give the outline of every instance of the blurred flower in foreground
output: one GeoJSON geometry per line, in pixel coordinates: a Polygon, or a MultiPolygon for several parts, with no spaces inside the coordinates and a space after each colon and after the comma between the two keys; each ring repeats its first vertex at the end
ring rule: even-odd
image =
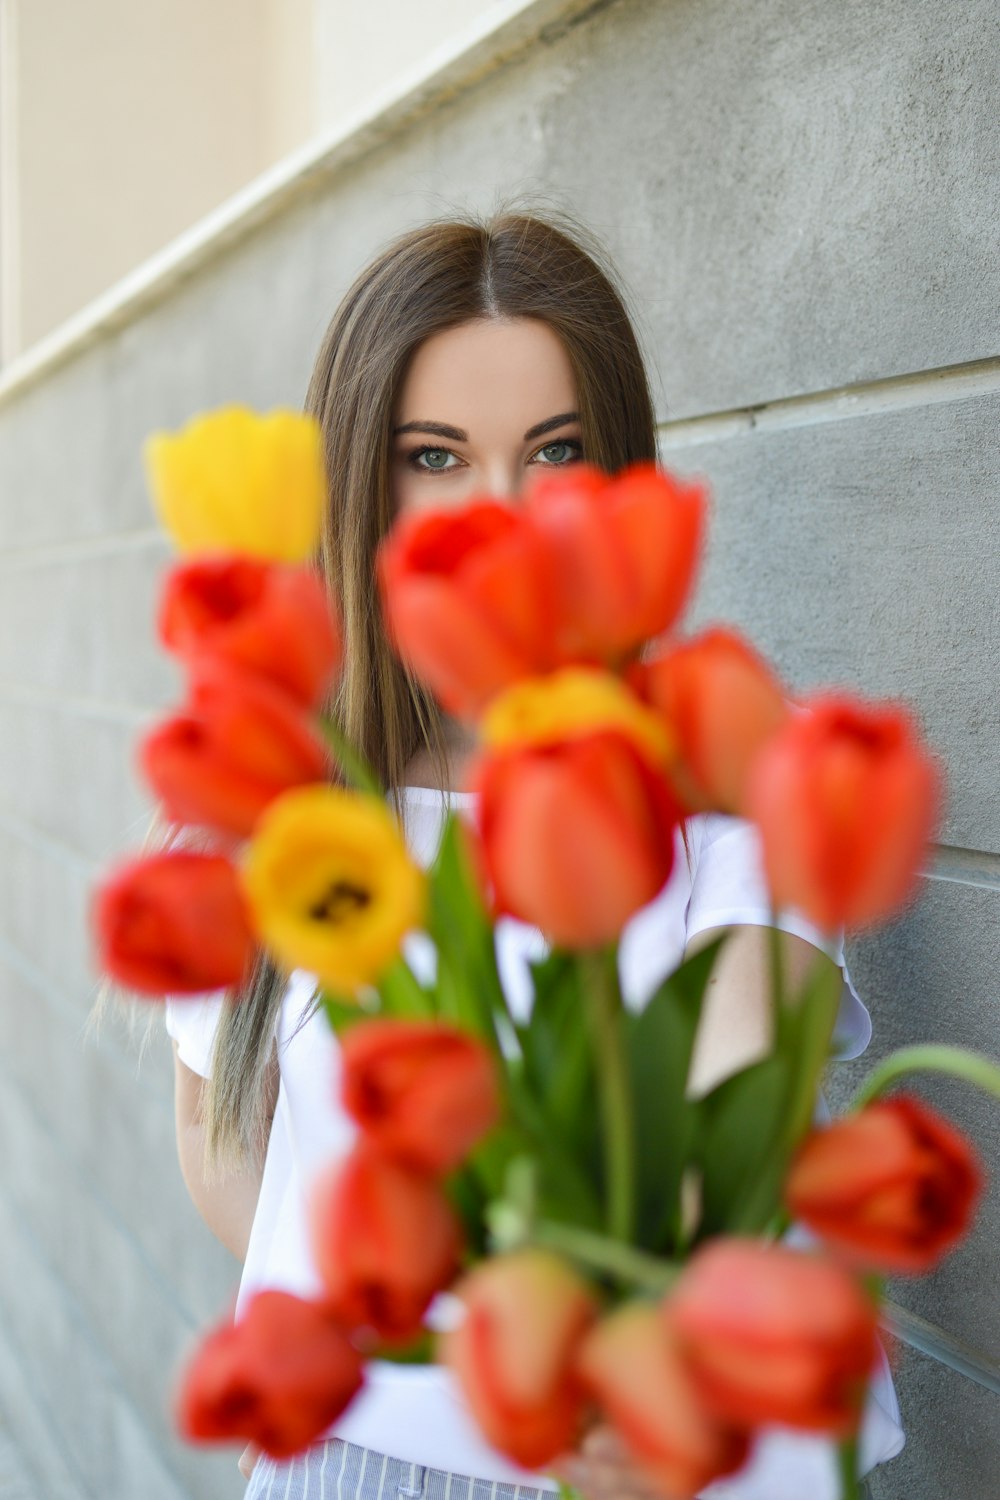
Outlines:
{"type": "Polygon", "coordinates": [[[561,1258],[544,1250],[526,1249],[483,1261],[453,1289],[465,1306],[465,1320],[439,1337],[437,1353],[457,1378],[474,1416],[491,1444],[527,1468],[540,1467],[572,1445],[579,1431],[584,1407],[584,1390],[573,1370],[577,1344],[598,1310],[589,1288],[561,1258]]]}
{"type": "Polygon", "coordinates": [[[715,1478],[738,1468],[749,1450],[747,1434],[719,1421],[704,1408],[679,1353],[675,1335],[657,1307],[645,1302],[629,1302],[598,1322],[583,1340],[576,1361],[577,1371],[630,1448],[636,1461],[668,1497],[690,1497],[715,1478]]]}
{"type": "Polygon", "coordinates": [[[629,684],[659,714],[678,743],[678,756],[669,774],[687,811],[717,810],[733,814],[745,813],[747,778],[756,755],[788,718],[789,712],[780,685],[765,662],[741,635],[729,628],[715,627],[695,638],[678,643],[648,662],[636,663],[628,671],[629,684]]]}
{"type": "Polygon", "coordinates": [[[706,495],[701,483],[683,481],[652,462],[634,462],[611,477],[593,465],[575,463],[563,472],[544,473],[533,485],[524,502],[525,515],[543,540],[549,588],[555,605],[554,646],[560,663],[581,660],[614,662],[672,626],[688,600],[700,555],[705,521],[706,495]]]}
{"type": "Polygon", "coordinates": [[[461,716],[473,717],[496,692],[523,677],[555,666],[551,593],[539,541],[520,511],[485,497],[460,509],[430,510],[400,517],[379,548],[377,570],[386,627],[397,654],[431,690],[447,710],[461,716]]]}
{"type": "Polygon", "coordinates": [[[497,912],[511,912],[569,948],[592,948],[618,936],[629,917],[661,890],[673,867],[676,828],[681,812],[664,773],[674,747],[668,731],[619,678],[596,667],[566,667],[558,673],[518,683],[494,699],[479,725],[483,750],[469,770],[471,785],[477,794],[478,858],[497,912]]]}
{"type": "Polygon", "coordinates": [[[983,1187],[983,1170],[969,1142],[949,1123],[916,1098],[898,1095],[872,1103],[809,1136],[795,1158],[785,1189],[789,1208],[833,1249],[861,1266],[891,1274],[926,1272],[963,1237],[970,1225],[983,1187]]]}
{"type": "Polygon", "coordinates": [[[164,581],[158,616],[158,634],[163,645],[190,665],[207,656],[270,678],[308,707],[318,706],[331,687],[341,660],[342,646],[339,624],[322,578],[312,567],[277,563],[225,551],[177,563],[169,570],[164,581]]]}
{"type": "Polygon", "coordinates": [[[342,1319],[356,1329],[369,1329],[388,1342],[407,1341],[421,1332],[423,1315],[435,1294],[449,1283],[457,1271],[462,1244],[462,1229],[437,1179],[388,1159],[362,1137],[347,1157],[326,1167],[312,1183],[309,1198],[310,1234],[313,1254],[330,1305],[342,1319]]]}
{"type": "Polygon", "coordinates": [[[484,1045],[472,1036],[440,1020],[416,1021],[374,1019],[348,1029],[341,1039],[342,1065],[341,1094],[345,1108],[383,1154],[431,1173],[445,1173],[458,1165],[480,1138],[500,1119],[501,1104],[494,1061],[484,1045]]]}
{"type": "Polygon", "coordinates": [[[476,793],[477,851],[484,877],[493,888],[493,907],[537,926],[557,943],[574,948],[597,946],[618,935],[630,916],[660,891],[672,868],[680,809],[664,772],[672,744],[664,728],[618,679],[600,670],[568,669],[516,685],[494,701],[480,725],[484,749],[469,770],[470,785],[476,793]]]}
{"type": "Polygon", "coordinates": [[[194,1441],[248,1439],[276,1459],[285,1459],[319,1437],[343,1411],[363,1384],[362,1357],[350,1342],[344,1328],[325,1304],[268,1288],[254,1294],[241,1321],[221,1325],[204,1338],[184,1374],[176,1395],[177,1423],[182,1436],[194,1441]]]}
{"type": "Polygon", "coordinates": [[[243,884],[262,940],[289,969],[303,968],[317,975],[325,986],[345,996],[376,979],[397,955],[405,932],[420,925],[424,908],[425,876],[410,856],[394,816],[380,799],[318,784],[283,793],[264,810],[245,852],[243,884]]]}
{"type": "Polygon", "coordinates": [[[559,744],[481,757],[470,774],[477,798],[481,857],[496,914],[508,913],[541,929],[555,943],[573,949],[596,947],[617,937],[630,917],[661,891],[673,866],[679,811],[665,780],[626,736],[612,730],[559,744]]]}
{"type": "Polygon", "coordinates": [[[97,888],[92,905],[92,926],[98,939],[100,969],[130,988],[150,995],[193,994],[239,985],[253,957],[255,935],[235,867],[223,855],[176,851],[168,851],[122,864],[97,888]]]}
{"type": "Polygon", "coordinates": [[[702,1400],[722,1420],[746,1428],[772,1422],[844,1438],[855,1430],[876,1352],[876,1308],[847,1270],[825,1257],[751,1239],[713,1239],[696,1251],[660,1309],[677,1338],[702,1400]]]}
{"type": "Polygon", "coordinates": [[[261,813],[277,796],[292,787],[327,780],[331,755],[300,703],[266,679],[205,659],[194,668],[187,710],[169,718],[149,731],[139,745],[139,763],[147,782],[160,799],[168,817],[175,822],[214,827],[248,838],[261,813]]]}
{"type": "Polygon", "coordinates": [[[887,917],[914,892],[938,814],[939,772],[907,712],[899,706],[869,703],[842,694],[821,696],[807,702],[766,745],[752,767],[747,810],[761,830],[766,872],[775,907],[795,906],[824,929],[855,928],[887,917]]]}
{"type": "Polygon", "coordinates": [[[645,751],[652,764],[665,766],[673,759],[677,737],[618,677],[597,667],[567,667],[547,676],[528,678],[513,685],[493,700],[479,723],[479,737],[486,748],[494,751],[564,742],[605,730],[619,729],[645,751]]]}
{"type": "Polygon", "coordinates": [[[143,451],[147,479],[159,519],[181,552],[228,549],[288,562],[304,561],[316,551],[327,494],[321,428],[314,417],[280,409],[261,415],[247,407],[233,404],[196,416],[176,433],[156,432],[147,439],[143,451]]]}

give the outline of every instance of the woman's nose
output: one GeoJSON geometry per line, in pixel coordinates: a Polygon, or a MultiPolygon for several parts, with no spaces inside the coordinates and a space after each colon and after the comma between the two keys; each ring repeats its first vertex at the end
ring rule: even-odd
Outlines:
{"type": "Polygon", "coordinates": [[[497,464],[487,469],[484,476],[489,494],[495,499],[509,503],[516,503],[520,490],[520,475],[513,471],[505,464],[497,464]]]}
{"type": "Polygon", "coordinates": [[[489,493],[496,499],[512,505],[522,501],[536,475],[536,471],[518,464],[512,468],[502,465],[490,471],[489,484],[489,493]]]}

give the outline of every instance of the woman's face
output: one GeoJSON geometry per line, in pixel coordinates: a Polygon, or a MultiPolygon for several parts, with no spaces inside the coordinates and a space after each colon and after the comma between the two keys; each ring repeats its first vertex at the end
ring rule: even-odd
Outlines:
{"type": "Polygon", "coordinates": [[[579,461],[583,453],[575,383],[568,356],[558,336],[546,324],[532,317],[509,320],[478,319],[430,336],[414,352],[392,417],[392,485],[395,514],[464,503],[474,495],[485,493],[515,503],[539,473],[579,461]]]}

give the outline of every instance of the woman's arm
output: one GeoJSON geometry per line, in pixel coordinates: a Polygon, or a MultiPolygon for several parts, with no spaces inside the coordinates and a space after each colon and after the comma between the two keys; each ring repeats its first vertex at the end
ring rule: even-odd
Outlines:
{"type": "MultiPolygon", "coordinates": [[[[210,1230],[239,1261],[245,1261],[252,1224],[260,1192],[263,1164],[232,1173],[211,1183],[205,1181],[203,1166],[204,1133],[202,1103],[207,1081],[181,1061],[174,1039],[176,1139],[182,1175],[193,1202],[210,1230]]],[[[279,1079],[277,1055],[274,1051],[268,1076],[268,1115],[272,1120],[276,1105],[279,1079]]]]}
{"type": "MultiPolygon", "coordinates": [[[[696,1037],[689,1080],[689,1093],[697,1098],[733,1072],[765,1056],[772,1041],[770,1006],[771,964],[770,947],[772,932],[768,927],[747,925],[734,927],[715,964],[704,996],[703,1011],[696,1037]]],[[[812,944],[795,935],[779,932],[783,978],[788,991],[793,993],[816,964],[834,965],[832,960],[812,944]]],[[[687,955],[697,951],[727,929],[715,928],[698,933],[688,942],[687,955]]]]}

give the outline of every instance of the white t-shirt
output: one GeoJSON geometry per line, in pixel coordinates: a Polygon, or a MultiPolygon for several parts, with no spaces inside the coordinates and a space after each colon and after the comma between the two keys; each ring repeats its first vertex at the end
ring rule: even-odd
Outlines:
{"type": "MultiPolygon", "coordinates": [[[[340,1047],[321,1009],[296,1031],[316,986],[313,974],[297,969],[290,977],[276,1023],[280,1082],[259,1197],[235,1309],[237,1321],[255,1290],[274,1286],[310,1297],[322,1290],[309,1247],[305,1214],[308,1190],[317,1173],[350,1148],[357,1130],[339,1102],[340,1047]]],[[[660,893],[630,920],[622,935],[619,952],[623,998],[628,1009],[641,1010],[663,977],[679,964],[689,938],[707,928],[734,924],[771,925],[772,915],[760,864],[758,835],[753,825],[722,815],[700,815],[687,821],[688,853],[678,833],[674,870],[660,893]]],[[[416,1464],[487,1479],[557,1488],[556,1483],[515,1464],[485,1443],[449,1371],[440,1366],[373,1361],[367,1366],[365,1387],[326,1433],[416,1464]]],[[[717,1482],[703,1493],[715,1500],[823,1499],[839,1494],[830,1444],[809,1435],[770,1429],[738,1479],[717,1482]]],[[[179,1058],[192,1070],[207,1078],[223,996],[219,993],[166,999],[166,1030],[177,1041],[179,1058]]],[[[496,927],[498,970],[515,1018],[525,1018],[531,1000],[529,962],[545,955],[546,943],[539,930],[505,916],[496,927]]],[[[782,913],[778,925],[824,949],[843,969],[844,983],[834,1042],[837,1057],[852,1058],[864,1051],[871,1034],[870,1016],[850,982],[839,941],[830,943],[798,913],[782,913]]],[[[904,1444],[895,1394],[884,1360],[873,1384],[860,1444],[864,1469],[896,1454],[904,1444]]],[[[426,867],[434,858],[443,826],[444,796],[433,788],[404,788],[404,832],[413,857],[426,867]]],[[[427,933],[413,931],[405,938],[404,954],[419,978],[432,978],[436,955],[427,933]]],[[[440,1327],[455,1310],[454,1297],[435,1298],[426,1320],[440,1327]]],[[[451,793],[456,810],[471,805],[472,793],[451,793]]]]}

